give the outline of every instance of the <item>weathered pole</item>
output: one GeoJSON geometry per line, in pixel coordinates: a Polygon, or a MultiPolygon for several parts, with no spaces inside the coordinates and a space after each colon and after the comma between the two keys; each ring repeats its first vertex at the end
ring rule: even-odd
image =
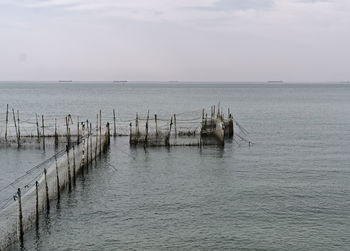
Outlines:
{"type": "Polygon", "coordinates": [[[174,114],[174,127],[175,135],[175,139],[177,136],[177,132],[176,119],[176,114],[174,114]]]}
{"type": "Polygon", "coordinates": [[[99,113],[100,117],[99,115],[99,121],[100,119],[99,124],[99,130],[100,137],[99,139],[100,147],[99,151],[100,150],[99,154],[101,154],[102,150],[102,127],[101,129],[102,121],[102,113],[100,109],[99,113]]]}
{"type": "Polygon", "coordinates": [[[38,230],[39,224],[39,202],[38,187],[38,182],[37,180],[35,184],[36,188],[36,227],[38,230]]]}
{"type": "Polygon", "coordinates": [[[136,113],[136,119],[135,123],[136,129],[136,135],[139,136],[139,124],[138,113],[136,113]]]}
{"type": "Polygon", "coordinates": [[[90,160],[92,164],[93,158],[93,152],[92,137],[92,124],[90,121],[90,160]]]}
{"type": "Polygon", "coordinates": [[[40,141],[40,132],[39,127],[38,116],[36,113],[36,120],[37,132],[37,136],[39,143],[40,141]]]}
{"type": "Polygon", "coordinates": [[[131,121],[129,125],[130,129],[129,142],[130,143],[132,143],[132,124],[131,121]]]}
{"type": "Polygon", "coordinates": [[[60,200],[60,185],[59,176],[58,167],[56,155],[55,154],[55,159],[56,173],[57,193],[57,199],[60,200]]]}
{"type": "Polygon", "coordinates": [[[97,115],[96,128],[96,132],[95,139],[96,137],[95,148],[95,163],[97,160],[97,153],[98,139],[98,113],[97,115]]]}
{"type": "Polygon", "coordinates": [[[145,140],[145,144],[147,144],[148,140],[148,129],[149,125],[148,127],[149,115],[149,109],[148,111],[146,123],[146,133],[145,140]]]}
{"type": "Polygon", "coordinates": [[[69,143],[69,135],[68,122],[68,118],[66,115],[65,119],[66,129],[66,139],[68,145],[69,143]]]}
{"type": "Polygon", "coordinates": [[[86,123],[87,129],[86,127],[87,135],[87,141],[86,156],[86,165],[88,168],[89,164],[89,123],[87,119],[86,123]]]}
{"type": "Polygon", "coordinates": [[[70,146],[66,145],[66,149],[67,161],[67,165],[68,177],[69,191],[71,191],[71,176],[70,161],[69,151],[69,147],[70,146]]]}
{"type": "Polygon", "coordinates": [[[113,109],[113,115],[114,127],[113,136],[116,137],[117,136],[116,129],[116,122],[115,109],[113,109]]]}
{"type": "Polygon", "coordinates": [[[155,124],[156,134],[156,138],[158,135],[158,131],[157,118],[157,114],[153,115],[155,116],[155,124]]]}
{"type": "Polygon", "coordinates": [[[77,118],[77,142],[79,145],[80,141],[79,136],[80,138],[79,133],[79,115],[77,118]]]}
{"type": "Polygon", "coordinates": [[[6,115],[5,130],[5,140],[7,143],[7,137],[8,123],[8,103],[7,106],[6,111],[6,115]]]}
{"type": "Polygon", "coordinates": [[[45,186],[46,194],[46,204],[47,212],[49,212],[50,208],[49,193],[47,182],[47,177],[46,173],[47,175],[47,171],[44,167],[45,186]]]}
{"type": "Polygon", "coordinates": [[[85,162],[85,134],[84,136],[85,130],[85,126],[83,122],[82,123],[82,155],[81,164],[82,172],[84,172],[85,162]]]}
{"type": "Polygon", "coordinates": [[[57,127],[57,120],[55,117],[55,146],[57,146],[58,142],[57,127]]]}
{"type": "Polygon", "coordinates": [[[44,124],[44,115],[42,115],[42,130],[43,144],[43,148],[45,151],[45,139],[44,124]]]}
{"type": "Polygon", "coordinates": [[[75,187],[76,181],[76,167],[75,152],[75,148],[73,144],[73,184],[75,187]]]}
{"type": "Polygon", "coordinates": [[[18,189],[18,193],[17,191],[18,198],[19,214],[19,239],[22,246],[24,240],[23,237],[24,236],[23,223],[22,207],[21,196],[21,191],[19,187],[18,189]]]}
{"type": "Polygon", "coordinates": [[[18,140],[18,133],[16,121],[14,110],[12,107],[13,117],[15,127],[16,135],[18,147],[19,147],[20,144],[18,140]]]}
{"type": "Polygon", "coordinates": [[[17,115],[18,129],[18,140],[20,143],[20,123],[19,114],[19,110],[17,110],[17,115]]]}

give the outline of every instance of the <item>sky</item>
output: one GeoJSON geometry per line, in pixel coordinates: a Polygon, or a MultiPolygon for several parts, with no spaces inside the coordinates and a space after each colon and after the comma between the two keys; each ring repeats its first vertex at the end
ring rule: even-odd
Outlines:
{"type": "Polygon", "coordinates": [[[53,80],[109,81],[118,80],[141,81],[259,81],[279,80],[300,82],[327,81],[350,81],[350,0],[344,0],[0,0],[0,81],[34,80],[41,81],[53,80]]]}

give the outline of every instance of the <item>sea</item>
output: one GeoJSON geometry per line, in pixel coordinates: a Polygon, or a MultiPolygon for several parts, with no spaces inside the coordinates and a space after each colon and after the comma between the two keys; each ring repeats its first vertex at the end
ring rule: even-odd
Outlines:
{"type": "MultiPolygon", "coordinates": [[[[214,146],[192,147],[187,146],[146,148],[142,147],[129,147],[129,137],[113,137],[108,152],[93,164],[83,176],[79,176],[76,185],[71,192],[65,190],[58,201],[54,201],[50,213],[41,215],[38,229],[34,228],[25,233],[23,246],[16,242],[7,250],[256,250],[350,250],[350,85],[345,83],[236,83],[136,82],[0,82],[0,133],[3,138],[6,104],[20,112],[21,120],[29,120],[40,114],[51,116],[63,116],[73,114],[95,121],[97,112],[101,109],[104,118],[111,118],[113,108],[118,121],[134,120],[136,113],[146,115],[149,109],[151,114],[169,115],[208,109],[213,105],[229,108],[235,119],[247,132],[246,136],[252,144],[237,138],[226,140],[224,147],[214,146]]],[[[51,156],[54,150],[49,146],[44,150],[36,145],[27,144],[17,148],[16,144],[4,145],[0,146],[0,188],[5,186],[51,156]]],[[[0,191],[0,197],[5,198],[9,195],[0,191]]]]}

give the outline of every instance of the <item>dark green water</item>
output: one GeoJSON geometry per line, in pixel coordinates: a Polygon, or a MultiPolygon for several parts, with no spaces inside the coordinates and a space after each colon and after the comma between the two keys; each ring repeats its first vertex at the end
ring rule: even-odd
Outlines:
{"type": "MultiPolygon", "coordinates": [[[[216,147],[192,148],[188,147],[164,148],[129,148],[128,138],[113,138],[108,153],[89,169],[89,173],[80,178],[72,193],[66,192],[48,217],[41,216],[40,230],[26,233],[24,247],[28,250],[160,250],[168,249],[177,250],[197,249],[202,250],[222,249],[241,250],[349,250],[350,241],[350,85],[320,84],[269,84],[161,84],[143,83],[122,85],[103,83],[56,84],[1,83],[0,88],[0,97],[2,104],[11,103],[29,117],[36,112],[55,115],[68,113],[86,115],[94,119],[97,110],[110,111],[115,107],[119,118],[132,118],[137,111],[146,113],[149,108],[153,113],[168,114],[201,109],[220,102],[231,110],[240,123],[250,132],[250,137],[256,144],[252,147],[227,141],[224,149],[216,147]]],[[[2,172],[6,180],[7,167],[1,166],[2,172]]],[[[18,249],[17,243],[10,250],[18,249]]],[[[10,153],[8,162],[14,157],[10,153]]]]}

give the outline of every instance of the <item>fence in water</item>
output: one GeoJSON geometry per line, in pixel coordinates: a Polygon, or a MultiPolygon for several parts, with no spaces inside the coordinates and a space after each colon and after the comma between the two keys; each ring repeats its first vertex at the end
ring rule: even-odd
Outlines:
{"type": "MultiPolygon", "coordinates": [[[[70,191],[75,183],[77,175],[82,172],[100,155],[106,150],[110,142],[110,127],[108,122],[104,134],[93,132],[91,124],[81,123],[81,133],[78,140],[74,142],[69,142],[65,149],[57,153],[41,165],[34,167],[31,171],[38,169],[45,164],[50,163],[49,167],[44,169],[28,183],[20,188],[6,199],[0,202],[0,251],[12,243],[18,240],[23,244],[24,232],[34,226],[38,227],[39,219],[41,213],[50,210],[50,202],[54,199],[59,199],[61,190],[67,187],[70,191]]],[[[14,183],[7,186],[12,188],[14,183]]]]}
{"type": "Polygon", "coordinates": [[[234,137],[234,119],[228,108],[228,117],[226,119],[219,107],[216,113],[215,106],[211,108],[209,117],[204,108],[201,112],[197,112],[197,116],[193,117],[186,117],[187,113],[179,114],[173,114],[167,119],[159,119],[155,113],[154,118],[150,116],[148,112],[146,117],[142,117],[136,114],[135,123],[130,123],[130,144],[133,145],[156,146],[176,146],[180,145],[189,146],[216,145],[224,145],[225,139],[234,137]]]}
{"type": "Polygon", "coordinates": [[[41,115],[23,114],[12,108],[12,124],[10,120],[9,106],[7,104],[5,113],[0,113],[4,119],[0,121],[3,125],[0,129],[0,144],[17,144],[19,148],[21,144],[33,143],[40,144],[45,148],[45,137],[54,138],[55,144],[62,142],[67,144],[67,148],[59,152],[44,162],[27,171],[26,175],[32,173],[36,174],[30,181],[25,184],[18,185],[22,176],[7,186],[6,189],[14,189],[17,184],[20,188],[4,200],[0,202],[0,250],[17,240],[23,241],[23,233],[34,225],[38,226],[38,222],[41,212],[50,210],[50,200],[60,197],[60,191],[66,187],[71,188],[77,175],[109,146],[110,136],[130,136],[130,145],[157,146],[197,146],[213,144],[223,145],[225,138],[232,138],[236,141],[252,142],[246,138],[248,133],[234,118],[229,109],[226,119],[221,108],[216,111],[215,106],[211,106],[209,115],[204,109],[200,110],[169,115],[159,115],[155,114],[151,116],[149,112],[143,116],[136,114],[136,118],[117,119],[115,111],[103,119],[101,110],[97,113],[95,126],[86,119],[83,123],[78,115],[56,116],[52,115],[48,116],[41,115]],[[240,130],[240,134],[233,130],[234,124],[240,130]],[[102,134],[102,126],[106,122],[105,134],[102,134]],[[112,127],[107,121],[113,121],[112,127]],[[43,170],[44,166],[48,167],[43,170]]]}
{"type": "MultiPolygon", "coordinates": [[[[234,136],[235,142],[244,141],[251,144],[251,141],[247,137],[247,132],[232,115],[229,108],[225,117],[223,109],[219,107],[211,106],[208,112],[204,109],[176,114],[150,114],[150,112],[143,115],[129,116],[122,118],[116,116],[115,110],[109,112],[104,114],[103,119],[101,109],[96,115],[96,120],[90,118],[90,121],[83,121],[86,123],[97,121],[92,129],[96,134],[101,133],[101,124],[111,121],[111,129],[113,136],[130,136],[130,145],[157,146],[176,146],[180,145],[195,146],[215,144],[223,144],[225,138],[230,138],[234,136]],[[233,130],[235,124],[240,131],[240,134],[233,130]]],[[[66,116],[58,115],[40,115],[33,113],[29,114],[23,113],[7,105],[3,113],[0,112],[0,144],[16,144],[18,145],[37,142],[41,144],[45,148],[45,138],[54,138],[56,145],[59,141],[68,143],[81,136],[81,115],[67,114],[66,116]]]]}

